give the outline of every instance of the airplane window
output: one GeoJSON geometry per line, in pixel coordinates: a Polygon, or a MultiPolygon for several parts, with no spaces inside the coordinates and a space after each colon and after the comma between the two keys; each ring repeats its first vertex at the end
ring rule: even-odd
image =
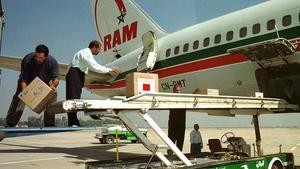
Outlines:
{"type": "Polygon", "coordinates": [[[273,18],[271,21],[270,19],[267,23],[267,30],[273,30],[275,27],[275,21],[273,18]]]}
{"type": "Polygon", "coordinates": [[[247,29],[248,28],[244,27],[240,29],[240,36],[241,38],[246,36],[247,34],[247,29]]]}
{"type": "Polygon", "coordinates": [[[233,31],[228,31],[226,35],[226,39],[227,41],[231,41],[233,38],[233,31]]]}
{"type": "Polygon", "coordinates": [[[177,55],[179,52],[179,46],[176,46],[174,50],[174,54],[177,55]]]}
{"type": "Polygon", "coordinates": [[[197,39],[195,42],[194,40],[193,47],[194,51],[196,49],[198,49],[199,45],[199,41],[197,39]]]}
{"type": "Polygon", "coordinates": [[[287,26],[291,25],[291,19],[292,21],[291,15],[287,15],[283,17],[282,21],[282,25],[286,27],[287,26]]]}
{"type": "Polygon", "coordinates": [[[169,57],[171,54],[171,49],[170,48],[166,50],[166,57],[169,57]]]}
{"type": "Polygon", "coordinates": [[[216,44],[220,43],[221,39],[221,35],[219,34],[215,36],[214,43],[216,44]]]}
{"type": "Polygon", "coordinates": [[[258,34],[260,31],[260,24],[258,23],[256,24],[254,24],[252,28],[252,33],[254,34],[258,34]]]}
{"type": "Polygon", "coordinates": [[[203,46],[206,47],[209,45],[209,39],[210,41],[209,37],[208,37],[204,39],[203,42],[203,46]]]}
{"type": "Polygon", "coordinates": [[[189,48],[189,44],[187,43],[186,43],[183,48],[183,52],[187,52],[189,48]]]}

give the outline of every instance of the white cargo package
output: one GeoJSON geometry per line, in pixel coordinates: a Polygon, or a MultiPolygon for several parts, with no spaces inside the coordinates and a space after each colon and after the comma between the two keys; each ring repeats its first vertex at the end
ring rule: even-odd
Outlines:
{"type": "Polygon", "coordinates": [[[126,96],[129,97],[144,93],[151,93],[158,92],[158,76],[157,74],[149,73],[145,73],[133,72],[135,73],[130,73],[126,75],[126,81],[125,79],[126,89],[126,96]]]}
{"type": "Polygon", "coordinates": [[[155,79],[147,79],[141,78],[139,79],[138,80],[138,94],[140,94],[148,92],[152,93],[156,92],[155,87],[156,84],[155,79]]]}

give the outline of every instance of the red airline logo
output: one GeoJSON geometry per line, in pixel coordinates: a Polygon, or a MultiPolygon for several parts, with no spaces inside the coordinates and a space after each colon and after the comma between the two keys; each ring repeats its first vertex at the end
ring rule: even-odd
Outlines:
{"type": "MultiPolygon", "coordinates": [[[[100,34],[101,30],[99,28],[100,23],[98,23],[97,12],[98,9],[99,11],[99,8],[97,8],[98,2],[98,0],[96,0],[95,6],[95,20],[98,34],[100,38],[103,42],[103,46],[104,52],[105,52],[113,48],[118,45],[128,42],[136,38],[137,36],[138,25],[138,21],[128,21],[132,23],[125,23],[125,17],[128,11],[127,10],[125,4],[122,0],[114,0],[116,5],[116,6],[115,10],[117,7],[121,15],[115,18],[118,19],[118,24],[117,29],[112,32],[108,31],[110,33],[108,34],[107,34],[102,38],[100,34]],[[121,22],[127,24],[122,27],[120,26],[121,22]]],[[[112,24],[110,21],[108,22],[112,24]]],[[[103,20],[105,20],[104,17],[103,20]]]]}
{"type": "Polygon", "coordinates": [[[116,3],[119,9],[120,13],[125,13],[126,12],[126,8],[123,2],[123,0],[115,0],[116,3]]]}
{"type": "Polygon", "coordinates": [[[130,24],[132,25],[126,25],[120,30],[118,29],[114,31],[113,35],[109,34],[104,37],[104,51],[106,51],[112,48],[113,48],[117,45],[119,45],[126,42],[136,38],[137,36],[137,32],[138,22],[136,21],[132,23],[130,24]]]}
{"type": "Polygon", "coordinates": [[[143,91],[150,91],[150,84],[143,84],[143,91]]]}
{"type": "Polygon", "coordinates": [[[118,7],[120,12],[120,16],[117,17],[118,21],[119,21],[118,23],[120,26],[120,23],[124,23],[124,19],[126,15],[126,11],[125,4],[124,6],[123,0],[115,0],[116,3],[118,7]]]}

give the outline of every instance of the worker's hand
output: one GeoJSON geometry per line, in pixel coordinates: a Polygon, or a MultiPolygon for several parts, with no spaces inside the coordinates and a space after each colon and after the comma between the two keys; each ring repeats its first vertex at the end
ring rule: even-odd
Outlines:
{"type": "Polygon", "coordinates": [[[52,90],[52,92],[57,93],[57,89],[54,85],[50,85],[50,87],[52,90]]]}
{"type": "Polygon", "coordinates": [[[20,84],[21,90],[23,91],[27,86],[27,85],[25,81],[21,81],[20,84]]]}
{"type": "Polygon", "coordinates": [[[111,72],[110,70],[110,75],[114,76],[115,75],[119,74],[120,73],[120,69],[118,68],[112,68],[111,72]]]}

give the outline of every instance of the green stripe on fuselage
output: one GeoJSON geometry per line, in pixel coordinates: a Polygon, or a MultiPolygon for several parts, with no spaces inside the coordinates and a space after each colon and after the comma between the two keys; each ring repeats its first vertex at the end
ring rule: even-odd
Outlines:
{"type": "MultiPolygon", "coordinates": [[[[228,49],[235,48],[237,47],[251,44],[272,39],[277,38],[277,34],[275,31],[270,33],[246,39],[242,39],[242,40],[224,44],[217,46],[205,49],[200,50],[193,52],[170,58],[165,60],[159,61],[155,64],[154,70],[160,69],[172,66],[189,62],[210,57],[219,55],[226,54],[228,49]]],[[[279,32],[280,37],[288,39],[292,39],[298,37],[300,37],[300,26],[296,27],[280,31],[279,32]]]]}
{"type": "MultiPolygon", "coordinates": [[[[274,31],[263,35],[261,35],[254,37],[233,42],[219,45],[214,47],[198,50],[193,52],[180,55],[156,62],[155,66],[153,70],[153,71],[172,66],[180,64],[182,64],[194,61],[201,59],[207,58],[218,55],[226,54],[228,49],[234,48],[264,41],[277,38],[277,34],[274,28],[274,31]]],[[[279,34],[281,38],[292,39],[299,37],[300,37],[300,26],[296,26],[291,28],[279,31],[279,34]]],[[[118,76],[116,80],[124,79],[126,75],[126,74],[137,71],[137,69],[132,69],[130,70],[122,73],[118,76]]]]}

